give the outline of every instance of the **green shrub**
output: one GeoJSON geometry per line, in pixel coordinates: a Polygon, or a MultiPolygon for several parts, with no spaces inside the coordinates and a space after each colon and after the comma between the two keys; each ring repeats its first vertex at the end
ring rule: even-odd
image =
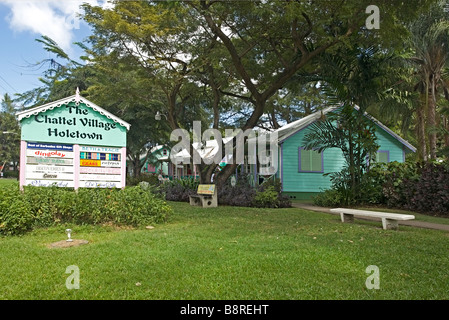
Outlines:
{"type": "Polygon", "coordinates": [[[326,207],[336,207],[340,206],[345,203],[345,196],[340,190],[334,189],[329,189],[320,193],[312,198],[315,205],[326,207]]]}
{"type": "Polygon", "coordinates": [[[449,164],[445,162],[408,162],[400,163],[395,161],[388,163],[379,163],[372,166],[368,172],[364,174],[357,190],[356,198],[347,197],[345,193],[345,188],[340,188],[338,183],[334,183],[332,188],[321,193],[314,198],[314,203],[323,206],[334,206],[358,204],[379,204],[394,208],[398,208],[436,215],[449,216],[449,164]],[[349,203],[347,199],[353,199],[349,203]]]}
{"type": "Polygon", "coordinates": [[[361,180],[358,184],[356,192],[353,193],[348,176],[347,167],[340,172],[331,174],[332,187],[328,190],[324,191],[314,198],[314,203],[323,206],[350,206],[356,204],[384,204],[393,207],[402,207],[409,202],[407,194],[411,191],[412,186],[406,183],[417,180],[419,176],[417,173],[418,167],[416,163],[412,162],[400,163],[395,161],[388,163],[376,163],[366,173],[361,176],[361,180]]]}
{"type": "Polygon", "coordinates": [[[34,218],[31,205],[27,201],[23,201],[23,198],[16,185],[8,185],[0,188],[0,234],[16,234],[23,233],[31,229],[34,218]]]}
{"type": "Polygon", "coordinates": [[[177,179],[169,181],[164,182],[160,184],[159,191],[162,195],[164,195],[166,200],[171,201],[176,201],[189,202],[189,195],[196,194],[198,189],[199,181],[191,178],[185,178],[183,179],[177,179]]]}
{"type": "Polygon", "coordinates": [[[252,203],[254,207],[267,208],[278,208],[280,204],[280,202],[278,198],[278,193],[279,192],[275,191],[274,186],[269,186],[262,191],[258,191],[255,195],[252,203]]]}
{"type": "Polygon", "coordinates": [[[409,182],[415,182],[419,180],[420,174],[420,164],[415,162],[408,162],[400,163],[395,161],[388,163],[383,163],[375,164],[366,175],[367,179],[368,179],[366,184],[370,184],[372,186],[370,191],[373,195],[372,200],[380,204],[385,204],[394,207],[403,207],[409,202],[409,198],[408,194],[413,191],[409,188],[415,188],[409,182]]]}
{"type": "Polygon", "coordinates": [[[271,203],[266,203],[266,207],[271,207],[271,208],[275,207],[280,208],[287,208],[291,207],[291,201],[289,197],[287,196],[282,195],[282,184],[280,179],[278,178],[273,178],[266,180],[263,184],[259,186],[258,190],[259,192],[264,191],[269,188],[273,188],[277,195],[276,199],[272,199],[271,203]]]}
{"type": "Polygon", "coordinates": [[[19,171],[4,171],[4,173],[3,177],[6,178],[18,178],[19,176],[19,171]]]}
{"type": "Polygon", "coordinates": [[[25,187],[24,193],[21,193],[22,200],[30,205],[34,219],[31,227],[45,227],[60,223],[71,221],[70,217],[76,202],[76,193],[72,190],[68,190],[56,187],[25,187]]]}
{"type": "Polygon", "coordinates": [[[69,189],[53,187],[26,187],[23,193],[15,186],[11,185],[0,188],[0,234],[10,235],[23,233],[37,227],[46,227],[62,223],[87,224],[96,224],[111,223],[119,225],[127,225],[136,226],[164,222],[172,212],[172,208],[163,200],[154,194],[139,187],[128,187],[124,189],[90,189],[82,188],[76,191],[69,189]]]}

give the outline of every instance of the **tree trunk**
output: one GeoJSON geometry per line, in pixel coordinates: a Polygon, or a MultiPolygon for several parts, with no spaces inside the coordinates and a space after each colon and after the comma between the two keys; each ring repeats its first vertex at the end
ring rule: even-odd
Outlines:
{"type": "Polygon", "coordinates": [[[276,105],[272,104],[272,110],[270,112],[271,119],[272,121],[272,125],[273,129],[277,129],[281,127],[280,126],[276,119],[275,106],[276,105]]]}
{"type": "Polygon", "coordinates": [[[350,192],[351,192],[352,199],[354,199],[356,190],[356,182],[355,173],[356,167],[355,169],[354,152],[354,148],[352,136],[352,132],[353,131],[349,130],[349,137],[348,141],[349,147],[349,169],[351,180],[351,188],[350,192]]]}
{"type": "Polygon", "coordinates": [[[446,133],[444,135],[444,144],[447,149],[449,146],[449,123],[448,118],[444,116],[443,121],[443,125],[446,133]]]}
{"type": "Polygon", "coordinates": [[[430,160],[436,160],[436,131],[435,133],[436,125],[436,95],[435,84],[436,86],[434,75],[431,75],[429,81],[429,89],[430,91],[428,97],[428,109],[427,126],[429,141],[429,148],[430,160]]]}
{"type": "MultiPolygon", "coordinates": [[[[208,165],[203,163],[195,165],[197,166],[197,167],[200,178],[200,183],[203,184],[207,184],[211,183],[211,179],[212,175],[214,172],[217,165],[218,164],[212,164],[208,165]]],[[[215,178],[214,181],[215,183],[215,178]]]]}
{"type": "Polygon", "coordinates": [[[238,165],[239,164],[233,163],[231,164],[227,164],[214,179],[214,184],[216,184],[218,188],[219,188],[224,185],[224,184],[227,180],[235,171],[238,165]]]}
{"type": "Polygon", "coordinates": [[[425,132],[426,124],[425,114],[424,110],[426,102],[424,97],[422,95],[421,97],[421,101],[418,106],[417,111],[417,122],[416,131],[418,142],[418,159],[423,161],[427,161],[427,155],[426,136],[425,132]]]}

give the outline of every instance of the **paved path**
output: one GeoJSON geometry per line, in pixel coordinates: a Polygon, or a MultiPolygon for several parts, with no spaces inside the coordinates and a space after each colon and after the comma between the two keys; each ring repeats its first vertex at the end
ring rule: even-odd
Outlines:
{"type": "MultiPolygon", "coordinates": [[[[422,221],[413,220],[409,220],[407,221],[398,221],[400,225],[412,226],[417,227],[423,228],[440,230],[447,231],[449,232],[449,225],[426,222],[422,221]]],[[[330,211],[330,208],[324,207],[315,206],[311,204],[296,203],[292,203],[292,206],[298,208],[306,209],[306,210],[322,212],[328,213],[336,215],[340,215],[338,213],[334,213],[330,211]]],[[[372,219],[365,218],[363,219],[374,220],[376,221],[376,219],[372,219]]]]}

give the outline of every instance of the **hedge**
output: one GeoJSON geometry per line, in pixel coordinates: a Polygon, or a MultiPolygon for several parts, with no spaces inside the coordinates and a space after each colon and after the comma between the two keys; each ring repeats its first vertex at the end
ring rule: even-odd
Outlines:
{"type": "MultiPolygon", "coordinates": [[[[369,172],[365,174],[361,185],[358,191],[358,204],[364,204],[385,205],[392,208],[398,208],[434,215],[449,216],[449,164],[446,162],[414,162],[410,161],[402,163],[396,162],[384,163],[380,163],[371,168],[369,172]]],[[[315,204],[326,206],[338,206],[342,204],[343,200],[343,196],[338,189],[329,189],[317,196],[314,200],[315,204]]]]}
{"type": "Polygon", "coordinates": [[[137,226],[165,222],[173,210],[164,200],[149,192],[139,187],[128,187],[124,189],[79,189],[76,193],[74,190],[54,187],[25,187],[24,192],[20,191],[16,185],[0,187],[0,233],[5,235],[20,234],[38,227],[47,227],[62,223],[87,224],[95,224],[112,223],[118,225],[126,225],[137,226]]]}

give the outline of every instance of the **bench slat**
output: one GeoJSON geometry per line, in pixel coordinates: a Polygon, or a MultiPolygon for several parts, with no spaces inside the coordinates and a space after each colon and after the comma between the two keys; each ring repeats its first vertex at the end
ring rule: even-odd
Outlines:
{"type": "Polygon", "coordinates": [[[415,219],[415,216],[413,215],[404,214],[392,213],[373,211],[361,210],[354,209],[340,208],[334,208],[329,211],[333,212],[354,215],[359,216],[363,216],[374,217],[390,219],[395,220],[410,220],[415,219]]]}

